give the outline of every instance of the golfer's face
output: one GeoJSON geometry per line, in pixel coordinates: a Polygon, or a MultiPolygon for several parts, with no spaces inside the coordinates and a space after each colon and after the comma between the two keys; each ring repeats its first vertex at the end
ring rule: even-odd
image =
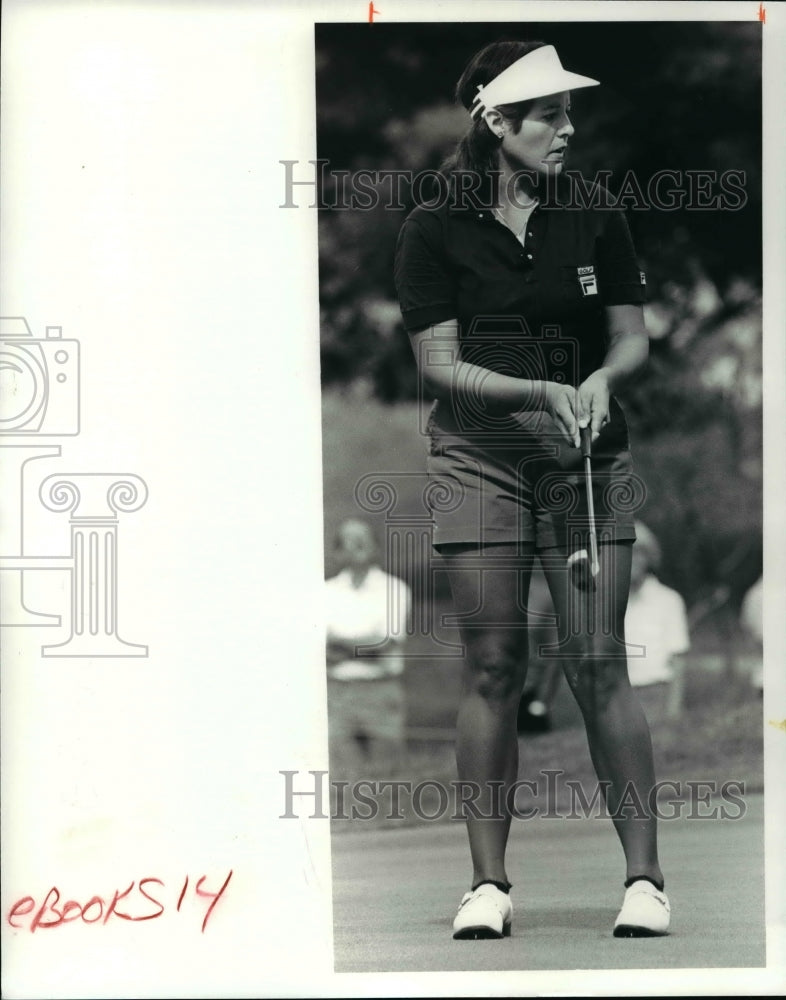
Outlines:
{"type": "Polygon", "coordinates": [[[565,152],[568,140],[575,132],[568,116],[570,101],[568,92],[537,99],[524,120],[518,133],[506,132],[501,149],[503,156],[517,168],[544,173],[559,173],[563,168],[565,152]]]}

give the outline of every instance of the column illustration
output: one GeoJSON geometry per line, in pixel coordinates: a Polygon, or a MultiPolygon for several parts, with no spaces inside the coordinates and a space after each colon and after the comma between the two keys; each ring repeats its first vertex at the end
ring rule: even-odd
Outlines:
{"type": "MultiPolygon", "coordinates": [[[[433,613],[435,598],[434,575],[436,571],[432,551],[433,524],[431,509],[451,509],[463,499],[448,484],[430,483],[420,473],[392,472],[368,474],[359,480],[355,489],[355,500],[366,513],[385,513],[385,545],[387,557],[387,571],[392,575],[405,580],[412,588],[412,616],[407,625],[408,638],[418,638],[418,653],[406,653],[412,658],[459,657],[463,654],[463,645],[441,640],[433,631],[433,613]],[[404,491],[409,494],[414,479],[419,479],[421,507],[420,511],[401,510],[399,503],[402,486],[410,487],[404,491]]],[[[374,655],[374,647],[361,647],[358,652],[365,656],[374,655]]],[[[390,613],[389,622],[397,621],[397,616],[390,613]]],[[[389,600],[397,600],[397,594],[389,594],[389,600]]]]}
{"type": "Polygon", "coordinates": [[[71,535],[71,604],[70,635],[64,643],[44,646],[41,653],[48,657],[148,656],[148,646],[122,640],[118,634],[118,554],[119,514],[136,511],[144,505],[148,494],[146,485],[140,477],[133,475],[98,473],[69,474],[50,475],[41,483],[40,498],[45,507],[56,512],[69,512],[71,535]]]}

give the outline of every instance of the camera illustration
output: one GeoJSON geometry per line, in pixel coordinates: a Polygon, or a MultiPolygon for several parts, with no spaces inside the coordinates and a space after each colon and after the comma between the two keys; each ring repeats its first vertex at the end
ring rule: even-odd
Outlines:
{"type": "Polygon", "coordinates": [[[120,519],[144,506],[149,492],[144,479],[132,473],[83,470],[39,473],[38,468],[43,461],[60,458],[62,446],[50,438],[80,434],[80,345],[76,339],[63,339],[61,326],[47,326],[45,338],[35,338],[24,317],[1,317],[0,322],[0,458],[3,464],[0,572],[3,603],[1,628],[67,627],[55,641],[39,647],[42,657],[147,657],[147,645],[127,642],[118,633],[120,519]],[[70,539],[69,552],[30,550],[32,527],[41,508],[57,515],[68,515],[63,535],[70,539]],[[59,614],[62,595],[69,595],[69,617],[59,614]]]}
{"type": "MultiPolygon", "coordinates": [[[[440,366],[455,369],[454,391],[449,415],[445,415],[443,404],[439,404],[437,420],[443,426],[452,430],[479,440],[486,440],[489,434],[510,428],[510,415],[493,413],[484,398],[485,371],[489,370],[513,377],[540,383],[548,381],[569,385],[575,384],[578,373],[579,345],[575,338],[563,336],[561,327],[544,325],[536,336],[531,333],[523,317],[476,317],[468,332],[461,337],[459,358],[455,345],[455,334],[452,325],[443,332],[439,326],[434,327],[431,335],[420,342],[420,370],[425,371],[440,366]],[[475,367],[469,370],[457,367],[459,360],[475,367]]],[[[532,406],[523,408],[527,413],[524,426],[536,431],[544,417],[542,400],[533,397],[532,406]]],[[[421,385],[418,390],[422,403],[429,397],[428,389],[421,385]]],[[[430,428],[427,424],[421,428],[421,433],[428,434],[430,428]]]]}
{"type": "Polygon", "coordinates": [[[0,435],[53,436],[78,435],[80,422],[79,391],[80,387],[79,342],[74,339],[63,339],[61,327],[47,327],[45,339],[35,338],[24,317],[2,317],[0,321],[0,435]]]}

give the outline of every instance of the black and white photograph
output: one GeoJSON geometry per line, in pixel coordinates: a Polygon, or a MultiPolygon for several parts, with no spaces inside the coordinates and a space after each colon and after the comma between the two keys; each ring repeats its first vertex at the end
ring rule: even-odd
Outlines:
{"type": "Polygon", "coordinates": [[[317,157],[308,189],[303,165],[287,165],[288,198],[318,191],[328,698],[336,971],[398,971],[757,967],[765,964],[762,720],[762,24],[758,22],[521,22],[316,26],[317,157]]]}

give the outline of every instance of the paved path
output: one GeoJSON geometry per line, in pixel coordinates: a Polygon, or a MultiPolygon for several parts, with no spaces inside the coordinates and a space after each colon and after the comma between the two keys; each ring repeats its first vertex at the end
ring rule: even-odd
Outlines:
{"type": "Polygon", "coordinates": [[[350,830],[333,836],[334,951],[336,972],[391,971],[620,969],[641,968],[761,967],[764,963],[763,799],[750,795],[744,817],[733,821],[680,819],[660,823],[661,860],[672,905],[671,935],[656,939],[615,939],[610,932],[621,900],[621,851],[610,821],[598,819],[514,821],[508,855],[515,910],[512,937],[497,941],[452,941],[450,923],[469,874],[465,831],[460,823],[443,823],[396,830],[350,830]]]}

